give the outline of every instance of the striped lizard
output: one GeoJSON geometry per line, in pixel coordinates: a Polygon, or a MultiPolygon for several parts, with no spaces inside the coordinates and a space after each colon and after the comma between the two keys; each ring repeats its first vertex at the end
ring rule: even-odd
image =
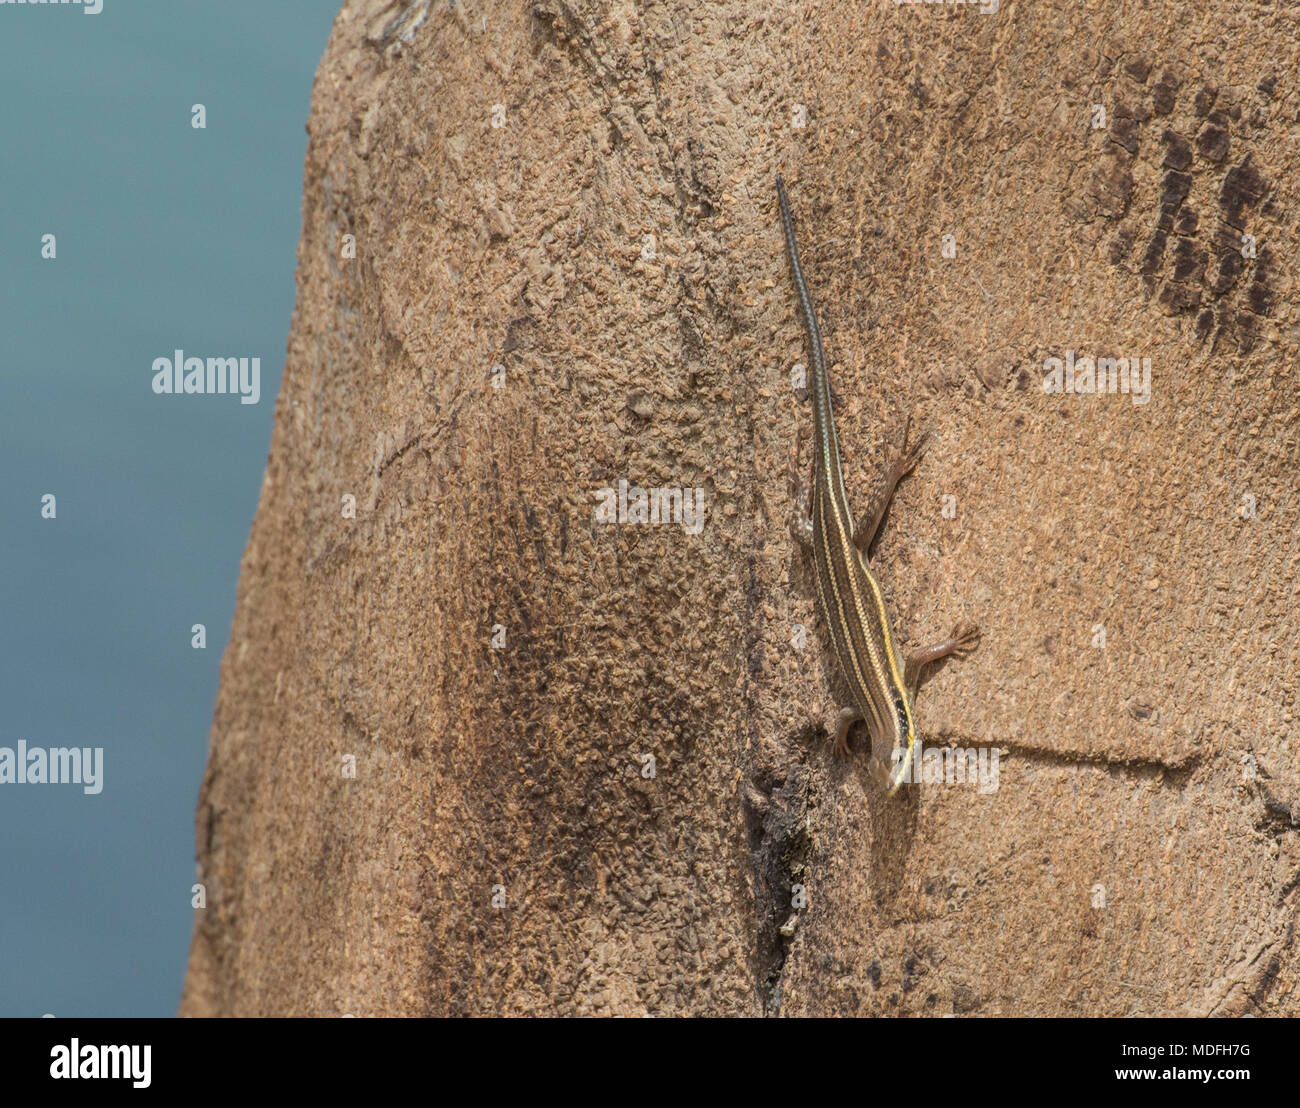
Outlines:
{"type": "MultiPolygon", "coordinates": [[[[922,671],[927,665],[950,654],[963,654],[975,646],[981,633],[975,624],[959,623],[948,637],[901,660],[879,584],[869,566],[868,551],[897,485],[919,462],[928,435],[922,435],[909,449],[910,417],[900,452],[876,480],[866,513],[854,524],[844,483],[828,373],[817,317],[799,259],[792,216],[782,177],[776,178],[781,220],[793,279],[811,354],[814,443],[811,489],[811,514],[808,510],[809,483],[800,480],[793,532],[805,550],[811,549],[819,608],[852,702],[839,713],[835,737],[835,751],[846,755],[848,732],[857,721],[865,721],[876,748],[893,750],[888,793],[892,795],[910,775],[916,742],[915,698],[922,671]]],[[[798,437],[791,469],[797,474],[798,437]]]]}

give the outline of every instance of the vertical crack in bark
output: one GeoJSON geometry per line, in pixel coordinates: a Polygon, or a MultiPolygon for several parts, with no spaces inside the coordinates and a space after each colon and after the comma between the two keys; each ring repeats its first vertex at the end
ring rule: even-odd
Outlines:
{"type": "MultiPolygon", "coordinates": [[[[757,926],[756,943],[757,984],[766,1016],[779,1016],[782,999],[782,974],[800,912],[793,906],[793,887],[807,881],[807,859],[811,843],[809,825],[812,806],[811,771],[805,763],[791,764],[783,781],[762,774],[747,787],[744,805],[750,851],[754,866],[757,926]]],[[[805,749],[807,744],[796,744],[795,749],[805,749]]]]}

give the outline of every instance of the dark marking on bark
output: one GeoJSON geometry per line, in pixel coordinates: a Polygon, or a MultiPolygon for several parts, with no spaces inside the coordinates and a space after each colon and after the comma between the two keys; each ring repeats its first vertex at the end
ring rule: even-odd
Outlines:
{"type": "MultiPolygon", "coordinates": [[[[1150,64],[1137,58],[1109,79],[1118,83],[1108,153],[1094,163],[1082,191],[1066,202],[1066,210],[1084,223],[1100,215],[1125,221],[1104,246],[1109,264],[1133,266],[1158,310],[1167,315],[1186,315],[1198,341],[1231,339],[1242,353],[1250,350],[1278,302],[1274,265],[1266,251],[1259,219],[1285,220],[1275,193],[1248,153],[1231,161],[1235,137],[1249,143],[1268,121],[1269,108],[1278,84],[1269,74],[1258,85],[1263,104],[1254,99],[1243,108],[1212,84],[1199,87],[1189,103],[1178,104],[1183,75],[1176,65],[1165,66],[1150,87],[1150,98],[1141,95],[1127,79],[1146,85],[1150,64]],[[1160,130],[1162,175],[1153,204],[1146,189],[1135,186],[1134,164],[1143,142],[1142,126],[1156,115],[1170,118],[1160,130]],[[1201,218],[1208,209],[1218,218],[1201,218]]],[[[1103,66],[1100,75],[1104,83],[1111,66],[1103,66]]]]}
{"type": "Polygon", "coordinates": [[[1198,135],[1196,140],[1198,153],[1205,159],[1215,163],[1222,162],[1228,153],[1229,145],[1229,137],[1226,131],[1212,124],[1207,123],[1198,135]]]}
{"type": "MultiPolygon", "coordinates": [[[[783,925],[797,914],[791,904],[793,886],[807,881],[807,859],[811,845],[807,822],[812,805],[812,774],[807,764],[791,764],[782,783],[762,775],[748,785],[743,803],[750,854],[754,865],[757,923],[756,968],[761,999],[766,1015],[780,1015],[782,974],[791,939],[780,932],[783,925]]],[[[808,734],[794,744],[796,749],[808,749],[815,737],[808,734]]]]}
{"type": "Polygon", "coordinates": [[[1152,100],[1155,113],[1159,115],[1168,115],[1174,109],[1178,89],[1181,85],[1181,81],[1172,70],[1167,68],[1162,73],[1153,89],[1152,100]]]}
{"type": "Polygon", "coordinates": [[[1166,147],[1166,152],[1163,165],[1167,168],[1178,171],[1184,171],[1188,169],[1192,160],[1192,154],[1190,142],[1184,137],[1171,130],[1166,129],[1162,137],[1166,147]]]}

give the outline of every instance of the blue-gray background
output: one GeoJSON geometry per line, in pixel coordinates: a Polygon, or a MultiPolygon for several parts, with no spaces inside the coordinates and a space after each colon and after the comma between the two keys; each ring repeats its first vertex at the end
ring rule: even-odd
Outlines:
{"type": "Polygon", "coordinates": [[[311,84],[341,0],[107,0],[97,16],[73,6],[0,6],[0,519],[0,745],[104,747],[104,792],[89,797],[74,785],[0,785],[0,1015],[157,1016],[176,1011],[193,920],[194,809],[205,761],[220,660],[230,632],[239,562],[255,512],[294,297],[294,270],[311,84]],[[263,396],[255,407],[230,396],[155,396],[150,363],[177,348],[202,356],[260,356],[263,396]],[[191,105],[207,106],[207,130],[191,128],[191,105]],[[41,238],[57,235],[57,260],[41,259],[41,238]],[[194,623],[207,627],[207,650],[190,648],[194,623]],[[41,519],[41,497],[57,496],[57,519],[41,519]]]}

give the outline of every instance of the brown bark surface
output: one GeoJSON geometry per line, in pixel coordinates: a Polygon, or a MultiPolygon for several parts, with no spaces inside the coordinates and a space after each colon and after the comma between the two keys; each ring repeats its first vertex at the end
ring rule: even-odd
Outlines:
{"type": "Polygon", "coordinates": [[[1300,16],[1273,7],[968,5],[534,2],[487,5],[349,0],[339,16],[313,92],[295,313],[264,487],[243,567],[196,823],[203,884],[182,1014],[1300,1014],[1294,930],[1300,873],[1298,376],[1300,316],[1293,305],[1300,16]],[[901,638],[916,646],[970,617],[985,630],[977,653],[939,668],[918,699],[924,741],[1000,751],[998,790],[923,783],[888,801],[860,733],[851,760],[833,758],[827,731],[840,704],[805,558],[791,538],[787,457],[810,412],[791,385],[805,351],[775,212],[775,173],[787,176],[831,360],[849,495],[859,503],[911,414],[934,434],[926,458],[900,489],[874,556],[901,638]],[[1151,397],[1045,394],[1044,360],[1067,352],[1151,359],[1151,397]],[[598,522],[596,493],[619,483],[704,490],[704,527],[598,522]]]}

